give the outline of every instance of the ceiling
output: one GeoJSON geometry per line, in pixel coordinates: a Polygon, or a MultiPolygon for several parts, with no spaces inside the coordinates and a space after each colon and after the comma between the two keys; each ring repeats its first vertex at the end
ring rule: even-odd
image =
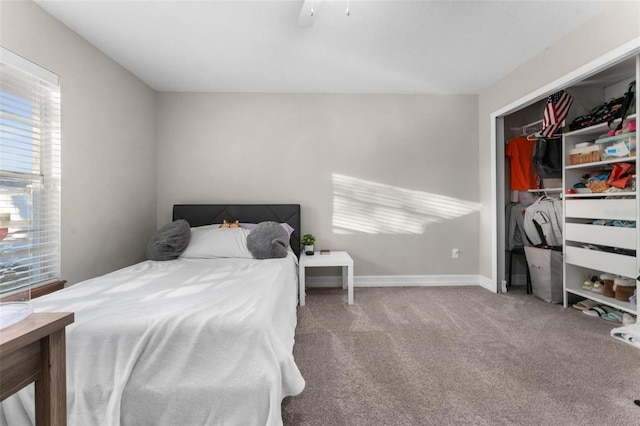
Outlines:
{"type": "Polygon", "coordinates": [[[34,0],[43,8],[85,39],[158,91],[283,93],[386,93],[475,94],[484,90],[606,8],[612,1],[457,1],[394,1],[322,0],[254,1],[194,1],[34,0]]]}

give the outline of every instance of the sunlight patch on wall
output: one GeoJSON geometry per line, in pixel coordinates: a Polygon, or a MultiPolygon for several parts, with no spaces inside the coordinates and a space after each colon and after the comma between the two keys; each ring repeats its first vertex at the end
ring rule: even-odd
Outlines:
{"type": "Polygon", "coordinates": [[[333,232],[340,234],[365,233],[374,234],[422,234],[427,226],[469,214],[480,209],[479,203],[465,201],[456,198],[383,184],[338,174],[333,174],[333,232]]]}

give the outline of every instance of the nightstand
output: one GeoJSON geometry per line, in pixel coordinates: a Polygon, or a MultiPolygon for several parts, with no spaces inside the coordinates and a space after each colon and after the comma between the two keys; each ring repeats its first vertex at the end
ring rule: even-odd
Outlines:
{"type": "Polygon", "coordinates": [[[354,297],[353,282],[353,260],[346,251],[332,251],[328,254],[322,256],[319,251],[309,256],[302,253],[299,259],[299,301],[301,306],[305,306],[305,280],[306,268],[313,267],[342,267],[342,288],[348,288],[348,304],[352,306],[354,297]]]}

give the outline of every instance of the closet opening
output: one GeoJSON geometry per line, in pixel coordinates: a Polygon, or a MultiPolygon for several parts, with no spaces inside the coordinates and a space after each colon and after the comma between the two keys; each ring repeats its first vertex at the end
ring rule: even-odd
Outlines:
{"type": "MultiPolygon", "coordinates": [[[[499,288],[501,292],[533,293],[530,269],[528,259],[537,256],[552,256],[530,245],[547,247],[561,252],[562,234],[558,229],[563,225],[557,213],[562,211],[561,197],[562,191],[562,138],[557,135],[546,137],[541,134],[547,100],[543,99],[504,117],[503,123],[505,140],[504,149],[504,205],[504,255],[505,259],[504,280],[499,288]],[[536,229],[534,219],[539,214],[545,218],[549,232],[536,229]]],[[[562,271],[555,271],[557,277],[562,271]]],[[[547,295],[547,299],[551,300],[551,296],[547,295]]]]}
{"type": "MultiPolygon", "coordinates": [[[[631,80],[636,80],[640,71],[639,49],[637,40],[605,56],[515,102],[492,115],[495,156],[494,160],[495,186],[493,190],[494,212],[493,258],[492,273],[496,293],[513,292],[530,295],[531,291],[531,276],[523,246],[531,243],[522,239],[522,222],[514,220],[524,213],[520,209],[537,202],[546,202],[559,208],[564,216],[564,194],[575,182],[568,182],[565,170],[568,160],[569,150],[563,136],[563,130],[558,130],[552,143],[558,143],[562,157],[562,168],[551,175],[539,178],[536,186],[531,182],[522,182],[523,176],[513,169],[520,167],[517,156],[525,152],[531,153],[533,143],[540,138],[543,119],[549,96],[564,90],[572,96],[572,103],[563,123],[567,125],[580,116],[588,114],[597,106],[611,99],[623,96],[631,80]],[[515,230],[513,225],[519,222],[515,230]]],[[[560,297],[556,292],[553,303],[571,304],[580,294],[562,288],[560,297]]],[[[552,248],[560,253],[560,264],[556,264],[561,281],[564,280],[562,253],[563,241],[561,235],[558,247],[552,248]]],[[[576,180],[577,172],[570,172],[569,179],[576,180]]],[[[564,217],[559,226],[564,227],[564,217]]],[[[550,245],[558,244],[557,240],[550,245]]]]}

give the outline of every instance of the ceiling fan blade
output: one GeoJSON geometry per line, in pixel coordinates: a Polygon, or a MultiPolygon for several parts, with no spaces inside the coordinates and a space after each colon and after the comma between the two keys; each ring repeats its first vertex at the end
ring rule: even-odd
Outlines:
{"type": "Polygon", "coordinates": [[[302,4],[301,8],[297,22],[296,26],[303,28],[308,28],[313,26],[316,16],[319,10],[323,0],[304,0],[302,4]]]}

